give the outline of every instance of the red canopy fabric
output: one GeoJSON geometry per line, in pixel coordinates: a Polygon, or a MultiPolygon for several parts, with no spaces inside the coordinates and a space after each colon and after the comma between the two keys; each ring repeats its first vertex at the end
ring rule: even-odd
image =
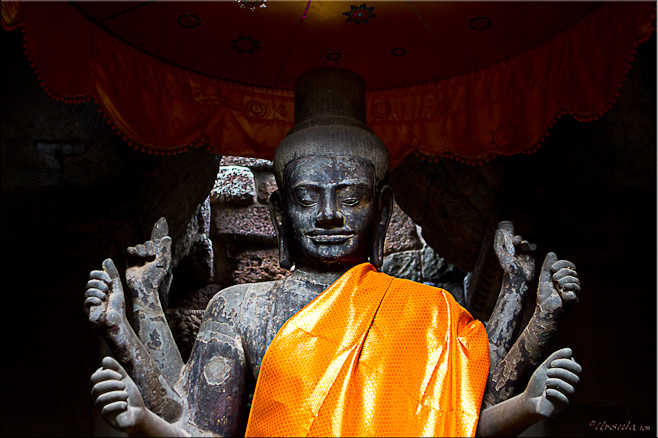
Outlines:
{"type": "MultiPolygon", "coordinates": [[[[510,155],[533,150],[541,143],[546,132],[562,114],[572,114],[581,121],[597,118],[610,108],[630,66],[637,45],[649,38],[654,29],[655,3],[604,2],[573,24],[539,45],[489,66],[417,85],[367,91],[367,123],[389,148],[393,167],[412,151],[431,157],[449,156],[468,162],[481,162],[499,155],[510,155]]],[[[208,76],[166,62],[132,46],[96,24],[69,3],[52,2],[42,3],[3,1],[2,6],[2,24],[7,31],[21,26],[25,39],[25,50],[44,89],[55,99],[76,102],[94,99],[121,137],[135,147],[153,153],[167,155],[204,145],[220,154],[272,159],[275,148],[293,124],[293,94],[291,90],[249,85],[208,76]]]]}

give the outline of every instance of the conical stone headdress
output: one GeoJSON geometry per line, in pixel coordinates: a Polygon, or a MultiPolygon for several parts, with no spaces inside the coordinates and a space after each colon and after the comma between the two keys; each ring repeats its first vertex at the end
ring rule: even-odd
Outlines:
{"type": "Polygon", "coordinates": [[[283,170],[288,163],[302,157],[311,156],[347,156],[365,159],[373,163],[377,184],[383,180],[389,168],[388,152],[384,144],[366,125],[365,83],[361,76],[351,71],[340,68],[323,68],[306,73],[299,77],[295,83],[294,103],[295,109],[295,123],[276,150],[274,158],[274,172],[279,188],[283,188],[283,170]]]}

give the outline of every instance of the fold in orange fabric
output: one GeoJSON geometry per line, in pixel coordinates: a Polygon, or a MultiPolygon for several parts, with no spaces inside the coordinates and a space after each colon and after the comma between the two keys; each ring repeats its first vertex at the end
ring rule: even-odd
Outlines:
{"type": "Polygon", "coordinates": [[[475,434],[482,399],[489,369],[489,352],[488,339],[483,324],[475,319],[444,290],[406,280],[397,279],[376,271],[372,265],[365,263],[351,269],[283,325],[269,347],[263,360],[251,408],[246,436],[471,436],[475,434]]]}

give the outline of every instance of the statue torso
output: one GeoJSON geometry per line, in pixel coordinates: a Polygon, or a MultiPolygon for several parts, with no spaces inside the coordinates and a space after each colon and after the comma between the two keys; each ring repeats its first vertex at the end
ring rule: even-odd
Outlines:
{"type": "Polygon", "coordinates": [[[282,280],[237,286],[241,293],[234,295],[238,302],[233,307],[236,311],[230,313],[229,317],[234,319],[235,328],[241,339],[247,365],[256,382],[262,360],[268,347],[278,331],[286,321],[326,289],[329,285],[318,281],[311,276],[297,271],[282,280]]]}

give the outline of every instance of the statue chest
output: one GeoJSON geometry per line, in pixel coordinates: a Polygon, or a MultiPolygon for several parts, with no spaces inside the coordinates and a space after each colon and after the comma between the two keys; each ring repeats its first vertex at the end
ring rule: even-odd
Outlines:
{"type": "Polygon", "coordinates": [[[271,288],[263,291],[255,291],[247,295],[243,303],[243,316],[241,326],[241,332],[246,361],[255,381],[256,381],[265,352],[281,327],[286,321],[322,292],[326,286],[287,278],[286,280],[275,282],[271,288]]]}

